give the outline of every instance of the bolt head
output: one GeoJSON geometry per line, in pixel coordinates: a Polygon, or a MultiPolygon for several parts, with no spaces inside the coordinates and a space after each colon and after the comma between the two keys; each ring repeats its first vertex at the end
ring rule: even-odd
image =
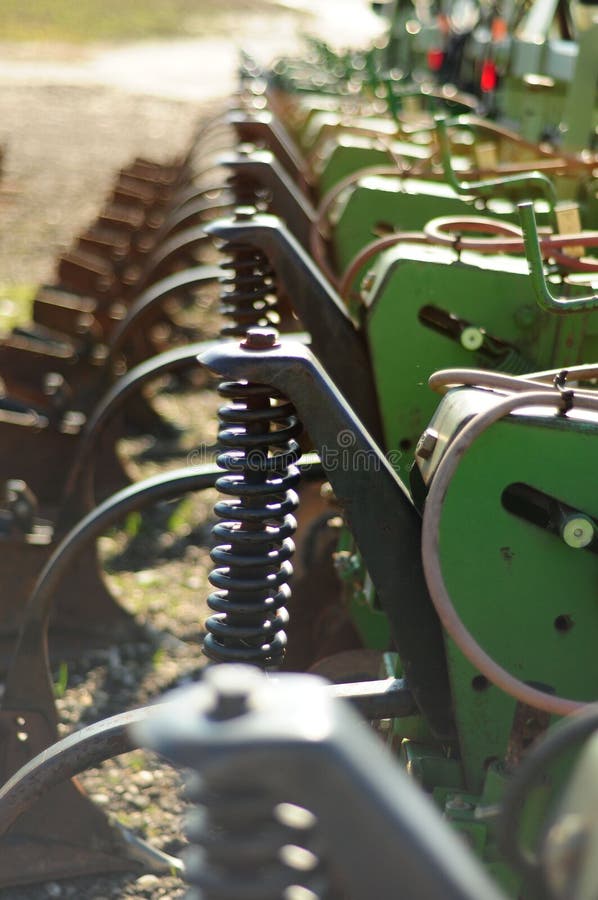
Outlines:
{"type": "Polygon", "coordinates": [[[257,213],[256,207],[251,206],[244,206],[235,208],[234,221],[236,222],[247,221],[252,219],[257,213]]]}
{"type": "Polygon", "coordinates": [[[568,546],[574,549],[582,549],[586,547],[593,541],[595,534],[594,524],[587,516],[581,515],[573,515],[561,526],[561,534],[564,541],[568,546]]]}
{"type": "Polygon", "coordinates": [[[242,349],[249,350],[264,350],[273,348],[279,346],[278,333],[275,329],[254,327],[248,330],[247,334],[241,345],[242,349]]]}
{"type": "Polygon", "coordinates": [[[249,665],[237,664],[208,666],[204,671],[203,680],[213,690],[213,705],[208,714],[211,719],[221,721],[236,718],[247,712],[249,698],[253,690],[257,690],[264,684],[265,675],[258,669],[249,665]]]}
{"type": "Polygon", "coordinates": [[[471,351],[477,351],[483,345],[484,339],[484,335],[480,328],[473,326],[468,326],[463,329],[460,338],[460,342],[464,349],[471,351]]]}
{"type": "Polygon", "coordinates": [[[64,387],[65,383],[64,377],[58,373],[54,372],[49,372],[45,374],[43,381],[43,390],[46,395],[50,395],[54,394],[59,390],[64,387]]]}
{"type": "Polygon", "coordinates": [[[427,429],[420,438],[415,449],[415,455],[419,458],[426,460],[432,456],[439,437],[438,433],[432,429],[427,429]]]}

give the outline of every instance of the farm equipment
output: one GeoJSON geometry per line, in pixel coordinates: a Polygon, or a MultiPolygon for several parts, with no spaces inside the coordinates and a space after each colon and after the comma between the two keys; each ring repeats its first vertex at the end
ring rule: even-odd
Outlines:
{"type": "MultiPolygon", "coordinates": [[[[206,807],[208,826],[191,826],[191,842],[206,847],[202,863],[190,861],[185,874],[208,897],[281,896],[292,886],[321,897],[586,898],[596,894],[587,849],[594,839],[584,794],[593,772],[592,742],[574,777],[552,748],[593,734],[596,712],[580,709],[595,698],[594,585],[598,507],[589,473],[597,427],[595,251],[595,155],[574,142],[548,148],[477,117],[476,100],[455,90],[403,82],[388,72],[392,41],[385,50],[337,57],[315,44],[313,63],[285,61],[266,74],[244,59],[239,106],[202,131],[186,159],[165,168],[140,160],[118,176],[114,196],[98,222],[60,262],[58,284],[41,289],[34,306],[35,324],[0,344],[0,366],[7,370],[5,469],[11,476],[4,519],[16,590],[25,569],[40,576],[26,606],[2,607],[7,635],[19,628],[0,708],[4,736],[0,799],[1,885],[137,867],[183,870],[180,861],[152,851],[113,826],[70,779],[91,765],[144,743],[202,775],[189,796],[206,807]],[[122,714],[60,741],[48,662],[48,630],[54,611],[75,630],[96,613],[109,640],[128,621],[108,594],[91,599],[97,574],[93,541],[129,511],[215,485],[220,491],[204,652],[212,663],[201,685],[171,705],[122,714]],[[220,380],[219,463],[128,484],[113,451],[124,407],[157,376],[202,368],[220,380]],[[322,484],[342,525],[333,558],[343,586],[322,597],[308,570],[294,588],[291,560],[302,474],[322,484]],[[217,282],[224,322],[219,339],[169,346],[179,323],[167,300],[213,300],[217,282]],[[326,687],[303,675],[262,675],[296,661],[341,683],[326,687]],[[35,428],[49,460],[40,478],[25,440],[35,428]],[[348,700],[381,734],[390,756],[338,699],[348,700]],[[212,239],[225,257],[222,269],[213,264],[212,239]],[[299,852],[289,860],[276,854],[287,844],[299,852]],[[427,384],[446,394],[438,404],[427,384]],[[94,480],[103,502],[94,507],[94,480]]],[[[573,83],[585,74],[597,31],[583,38],[573,83]]],[[[161,427],[151,407],[137,403],[137,426],[161,427]]],[[[309,539],[331,519],[327,512],[308,527],[309,539]]]]}

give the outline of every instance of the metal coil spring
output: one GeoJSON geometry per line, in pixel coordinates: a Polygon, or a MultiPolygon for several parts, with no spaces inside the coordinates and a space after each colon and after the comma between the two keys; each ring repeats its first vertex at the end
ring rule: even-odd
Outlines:
{"type": "Polygon", "coordinates": [[[218,392],[231,401],[219,410],[219,440],[222,450],[217,459],[218,465],[227,471],[215,485],[226,496],[239,498],[218,501],[213,511],[221,520],[212,530],[219,544],[210,554],[217,567],[208,578],[216,589],[208,598],[208,606],[216,613],[207,620],[204,653],[217,662],[242,661],[269,668],[281,664],[286,644],[285,627],[289,618],[285,606],[290,596],[288,582],[292,574],[290,559],[294,550],[292,537],[297,526],[293,514],[299,501],[293,489],[299,478],[299,471],[295,465],[299,457],[299,446],[296,440],[302,429],[294,407],[272,388],[245,382],[223,382],[218,392]]]}
{"type": "MultiPolygon", "coordinates": [[[[226,180],[227,185],[234,197],[236,207],[255,206],[266,196],[263,187],[258,180],[249,176],[245,171],[233,171],[228,176],[226,180]]],[[[241,144],[236,150],[241,156],[246,155],[245,149],[249,151],[254,148],[246,148],[241,144]]]]}
{"type": "Polygon", "coordinates": [[[188,816],[186,832],[191,844],[185,855],[185,879],[199,890],[187,893],[187,900],[280,900],[285,897],[299,896],[304,900],[331,898],[326,871],[321,860],[317,823],[313,815],[300,807],[285,803],[277,803],[266,785],[249,787],[231,771],[225,783],[221,777],[216,785],[194,774],[187,781],[187,798],[201,805],[188,816]]]}
{"type": "Polygon", "coordinates": [[[243,337],[251,327],[272,325],[277,323],[276,301],[273,272],[264,254],[257,249],[244,245],[229,243],[222,249],[227,257],[220,265],[225,275],[220,279],[221,287],[221,314],[231,322],[221,329],[221,337],[243,337]]]}
{"type": "Polygon", "coordinates": [[[500,359],[495,361],[493,367],[496,371],[503,372],[514,375],[524,375],[537,369],[537,364],[535,364],[527,358],[514,347],[507,352],[500,359]]]}

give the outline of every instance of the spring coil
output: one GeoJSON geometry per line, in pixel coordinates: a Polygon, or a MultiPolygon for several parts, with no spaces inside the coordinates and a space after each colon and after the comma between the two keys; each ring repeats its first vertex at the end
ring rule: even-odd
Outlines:
{"type": "Polygon", "coordinates": [[[278,320],[276,309],[277,301],[274,292],[274,279],[271,267],[263,253],[255,248],[245,245],[227,243],[223,249],[226,256],[220,267],[226,274],[221,277],[220,312],[230,323],[221,329],[221,337],[244,337],[250,327],[275,325],[278,320]]]}
{"type": "MultiPolygon", "coordinates": [[[[259,181],[251,177],[244,171],[232,172],[226,179],[227,186],[233,195],[235,206],[239,207],[252,206],[257,206],[260,201],[266,196],[263,188],[259,181]]],[[[242,145],[238,152],[242,152],[242,145]]]]}
{"type": "Polygon", "coordinates": [[[218,465],[227,471],[215,485],[228,498],[217,503],[213,510],[221,521],[213,527],[213,534],[219,543],[210,554],[217,567],[208,578],[215,590],[208,598],[208,606],[216,613],[207,620],[204,653],[216,662],[242,661],[269,668],[280,664],[285,652],[288,615],[285,607],[290,596],[288,584],[292,571],[290,559],[294,550],[292,538],[296,528],[294,515],[298,502],[294,488],[300,476],[295,464],[300,456],[296,438],[302,429],[293,406],[272,388],[245,382],[223,382],[218,391],[231,402],[219,409],[219,442],[222,449],[217,458],[218,465]]]}
{"type": "Polygon", "coordinates": [[[187,779],[186,794],[188,799],[199,806],[188,815],[186,831],[191,845],[185,854],[185,879],[198,889],[187,894],[187,900],[282,900],[294,888],[302,888],[301,897],[307,900],[331,899],[325,865],[320,861],[322,856],[316,820],[308,811],[294,805],[277,802],[268,786],[255,784],[250,787],[231,771],[225,781],[220,777],[215,783],[194,773],[187,779]]]}
{"type": "Polygon", "coordinates": [[[512,348],[499,359],[495,361],[493,367],[497,371],[507,373],[513,375],[523,375],[531,372],[539,367],[527,358],[515,348],[512,348]]]}

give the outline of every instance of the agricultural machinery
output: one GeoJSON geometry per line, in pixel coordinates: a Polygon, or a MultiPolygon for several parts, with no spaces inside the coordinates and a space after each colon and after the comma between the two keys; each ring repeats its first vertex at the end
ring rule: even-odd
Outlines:
{"type": "Polygon", "coordinates": [[[204,898],[493,898],[588,900],[597,896],[595,804],[598,666],[595,653],[598,502],[591,470],[598,432],[598,233],[596,123],[598,24],[573,19],[566,4],[538,0],[526,9],[481,9],[465,2],[440,11],[402,3],[375,4],[389,21],[385,44],[341,53],[313,40],[301,59],[280,59],[269,70],[242,56],[237,93],[225,111],[199,128],[186,156],[165,167],[140,158],[118,174],[112,196],[95,223],[58,262],[56,283],[39,288],[28,327],[16,329],[0,343],[4,461],[2,648],[5,684],[0,707],[2,730],[0,886],[9,886],[102,872],[179,872],[204,898]],[[211,590],[199,682],[154,705],[125,712],[59,739],[51,662],[83,648],[134,640],[139,627],[101,580],[95,540],[131,512],[215,486],[221,495],[214,508],[211,590]],[[154,849],[108,818],[79,788],[77,774],[141,745],[188,771],[189,849],[184,861],[154,849]],[[115,450],[118,438],[129,431],[176,436],[143,391],[163,375],[185,379],[194,391],[217,389],[221,399],[216,460],[131,483],[115,450]],[[220,333],[198,315],[210,308],[220,310],[220,333]]]}

